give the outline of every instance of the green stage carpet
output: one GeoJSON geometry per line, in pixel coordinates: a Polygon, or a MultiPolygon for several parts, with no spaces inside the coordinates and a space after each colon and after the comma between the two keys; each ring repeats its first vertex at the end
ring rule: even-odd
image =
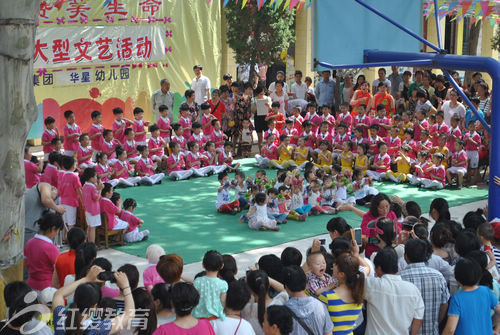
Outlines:
{"type": "MultiPolygon", "coordinates": [[[[205,251],[215,249],[222,253],[237,253],[257,248],[266,247],[321,234],[326,232],[326,224],[332,216],[324,215],[310,217],[304,222],[290,221],[285,225],[281,225],[281,232],[265,232],[250,230],[247,225],[238,222],[239,215],[234,216],[217,214],[215,206],[218,183],[216,175],[209,177],[174,182],[164,179],[162,184],[150,187],[144,186],[117,190],[124,200],[129,197],[134,198],[138,204],[135,214],[146,222],[142,229],[149,229],[151,233],[147,241],[129,244],[115,249],[144,258],[147,247],[154,243],[159,244],[169,253],[176,253],[182,256],[186,264],[201,261],[205,251]]],[[[418,201],[424,213],[428,211],[431,201],[438,196],[448,200],[451,207],[487,198],[488,191],[475,189],[429,191],[406,185],[398,185],[391,183],[377,183],[375,187],[389,195],[397,195],[404,199],[418,201]]],[[[341,214],[353,227],[358,227],[362,220],[352,212],[342,212],[341,214]]],[[[240,160],[244,173],[254,176],[256,169],[252,165],[253,159],[240,160]]],[[[276,170],[267,170],[268,176],[275,178],[276,170]]]]}

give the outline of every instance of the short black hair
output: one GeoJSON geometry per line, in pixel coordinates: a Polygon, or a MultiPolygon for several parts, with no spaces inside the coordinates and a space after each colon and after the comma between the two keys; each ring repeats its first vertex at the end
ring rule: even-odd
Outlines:
{"type": "Polygon", "coordinates": [[[223,171],[225,172],[220,172],[218,175],[218,179],[219,181],[223,180],[226,176],[228,176],[227,172],[223,171]]]}
{"type": "Polygon", "coordinates": [[[154,125],[149,126],[149,132],[152,132],[150,133],[160,130],[159,126],[156,124],[152,124],[154,125]]]}
{"type": "Polygon", "coordinates": [[[279,330],[281,335],[286,335],[290,334],[293,330],[293,319],[292,315],[290,311],[286,306],[272,305],[267,308],[267,321],[270,326],[275,325],[277,326],[279,330]]]}
{"type": "Polygon", "coordinates": [[[91,114],[91,119],[95,119],[97,117],[101,115],[101,112],[97,111],[93,111],[91,114]]]}
{"type": "Polygon", "coordinates": [[[144,110],[143,109],[139,107],[135,107],[133,111],[133,115],[138,115],[136,114],[144,113],[144,110]]]}
{"type": "Polygon", "coordinates": [[[341,235],[350,230],[351,228],[347,223],[345,219],[341,217],[336,217],[331,219],[330,219],[327,224],[326,228],[329,232],[333,232],[336,231],[341,235]]]}
{"type": "Polygon", "coordinates": [[[281,256],[281,261],[284,267],[285,266],[294,265],[301,266],[303,257],[301,253],[297,248],[293,247],[287,247],[282,251],[281,256]]]}
{"type": "Polygon", "coordinates": [[[481,246],[480,240],[476,233],[468,230],[464,230],[456,236],[455,246],[455,250],[459,256],[464,257],[470,252],[474,250],[480,250],[481,246]]]}
{"type": "Polygon", "coordinates": [[[97,259],[96,257],[92,263],[92,265],[96,265],[102,268],[103,270],[108,271],[112,271],[112,264],[107,258],[103,257],[98,257],[97,259]]]}
{"type": "Polygon", "coordinates": [[[421,239],[411,239],[406,242],[405,247],[405,254],[410,262],[413,263],[427,262],[432,254],[432,248],[429,242],[425,240],[421,239]]]}
{"type": "Polygon", "coordinates": [[[194,286],[191,284],[183,282],[179,282],[172,287],[171,294],[172,303],[176,314],[179,317],[190,315],[192,311],[198,304],[200,299],[200,295],[194,286]]]}
{"type": "Polygon", "coordinates": [[[283,268],[283,285],[287,288],[292,292],[297,292],[304,291],[306,287],[307,279],[306,275],[302,268],[296,265],[292,265],[283,268]]]}
{"type": "Polygon", "coordinates": [[[45,117],[44,123],[45,125],[49,125],[50,124],[55,123],[55,119],[53,117],[49,116],[46,119],[45,117]]]}
{"type": "Polygon", "coordinates": [[[478,283],[482,276],[482,270],[479,264],[475,261],[469,258],[460,258],[455,266],[454,273],[456,280],[461,284],[465,286],[473,286],[478,283]]]}
{"type": "Polygon", "coordinates": [[[84,231],[79,227],[73,227],[68,231],[67,236],[67,238],[70,249],[75,250],[85,241],[86,235],[84,231]]]}
{"type": "Polygon", "coordinates": [[[159,112],[161,112],[165,110],[169,111],[167,110],[169,109],[168,106],[164,105],[160,105],[159,108],[159,112]]]}
{"type": "Polygon", "coordinates": [[[68,156],[64,155],[61,159],[61,163],[63,168],[67,170],[68,170],[72,169],[75,163],[75,161],[74,157],[70,156],[68,156]]]}
{"type": "Polygon", "coordinates": [[[122,114],[123,114],[123,110],[119,107],[115,107],[117,108],[113,108],[113,115],[122,114]]]}
{"type": "Polygon", "coordinates": [[[74,114],[71,110],[66,110],[64,113],[64,118],[66,119],[70,117],[70,116],[74,114]]]}
{"type": "Polygon", "coordinates": [[[9,283],[4,287],[4,291],[3,291],[6,307],[11,308],[16,299],[20,297],[25,297],[27,293],[31,292],[33,290],[23,281],[16,281],[9,283]]]}
{"type": "Polygon", "coordinates": [[[230,310],[239,311],[243,310],[246,305],[249,301],[251,296],[250,290],[247,284],[243,281],[239,280],[235,280],[229,284],[228,290],[226,296],[226,307],[232,309],[230,310]]]}
{"type": "Polygon", "coordinates": [[[210,271],[217,271],[221,269],[224,263],[223,262],[223,257],[218,251],[214,250],[209,250],[204,255],[202,263],[205,270],[210,271]]]}
{"type": "Polygon", "coordinates": [[[376,255],[374,259],[374,263],[375,267],[380,267],[384,274],[396,274],[398,271],[398,257],[396,251],[391,247],[386,247],[379,250],[376,255]]]}

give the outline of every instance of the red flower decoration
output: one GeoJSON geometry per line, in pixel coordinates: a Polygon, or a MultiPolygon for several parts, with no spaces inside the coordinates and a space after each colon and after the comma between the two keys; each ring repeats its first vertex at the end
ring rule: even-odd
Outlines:
{"type": "Polygon", "coordinates": [[[100,89],[93,87],[95,88],[92,88],[89,92],[90,96],[94,99],[95,99],[101,96],[101,94],[99,90],[100,89]]]}

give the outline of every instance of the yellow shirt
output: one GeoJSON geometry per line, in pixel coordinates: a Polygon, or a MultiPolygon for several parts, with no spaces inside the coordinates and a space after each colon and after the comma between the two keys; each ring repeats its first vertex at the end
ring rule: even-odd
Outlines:
{"type": "Polygon", "coordinates": [[[327,150],[327,154],[323,155],[323,153],[321,152],[318,153],[319,163],[320,166],[328,166],[332,165],[332,156],[330,152],[328,151],[327,150]]]}
{"type": "Polygon", "coordinates": [[[442,164],[445,168],[446,170],[449,166],[448,167],[448,162],[446,158],[447,156],[448,158],[449,150],[445,145],[441,150],[436,151],[436,153],[440,153],[444,155],[445,159],[442,162],[442,164]]]}
{"type": "Polygon", "coordinates": [[[301,147],[298,147],[294,150],[302,156],[297,156],[299,157],[295,160],[295,164],[300,165],[306,161],[307,161],[308,151],[309,150],[307,146],[302,149],[299,148],[301,147]]]}
{"type": "Polygon", "coordinates": [[[403,157],[399,156],[397,159],[397,172],[401,173],[408,174],[410,173],[411,165],[407,163],[403,157]]]}
{"type": "Polygon", "coordinates": [[[402,141],[405,139],[404,132],[406,129],[412,127],[412,123],[410,122],[408,122],[408,123],[404,125],[402,129],[400,129],[399,135],[398,135],[402,141]]]}
{"type": "Polygon", "coordinates": [[[279,156],[279,160],[281,161],[285,161],[292,160],[293,147],[290,145],[288,146],[287,146],[286,150],[283,148],[280,149],[279,156]]]}
{"type": "Polygon", "coordinates": [[[362,156],[357,155],[355,159],[355,168],[357,168],[361,170],[365,173],[366,173],[367,167],[366,168],[367,164],[368,158],[366,155],[362,156]]]}
{"type": "Polygon", "coordinates": [[[350,151],[346,153],[343,151],[340,155],[341,161],[341,165],[342,169],[347,169],[351,171],[352,171],[352,154],[350,151]],[[350,155],[350,159],[349,157],[350,155]]]}

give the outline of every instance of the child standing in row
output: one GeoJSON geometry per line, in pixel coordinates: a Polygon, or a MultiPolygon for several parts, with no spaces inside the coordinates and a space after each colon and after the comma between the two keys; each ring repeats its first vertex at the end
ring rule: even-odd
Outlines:
{"type": "Polygon", "coordinates": [[[101,192],[104,186],[98,179],[96,170],[93,168],[86,168],[83,173],[82,178],[83,187],[82,188],[82,196],[85,209],[85,214],[87,226],[87,234],[88,242],[95,242],[95,233],[96,227],[101,226],[101,215],[100,217],[101,210],[100,208],[101,192]]]}
{"type": "Polygon", "coordinates": [[[66,210],[63,215],[63,219],[67,230],[71,229],[76,223],[77,209],[80,203],[83,203],[82,198],[82,186],[78,175],[74,172],[76,168],[76,163],[74,158],[70,156],[64,156],[61,158],[63,171],[62,177],[58,182],[58,189],[61,200],[61,204],[66,210]]]}
{"type": "Polygon", "coordinates": [[[80,128],[75,122],[75,116],[73,112],[69,110],[64,112],[64,116],[67,122],[64,128],[64,154],[68,156],[74,156],[77,152],[79,144],[79,138],[81,134],[80,128]]]}
{"type": "Polygon", "coordinates": [[[55,126],[55,120],[53,117],[49,116],[44,120],[45,128],[44,132],[41,139],[42,145],[43,147],[44,157],[43,161],[46,162],[48,161],[48,157],[50,153],[54,151],[54,148],[52,144],[52,140],[59,137],[59,132],[57,128],[55,126]]]}

